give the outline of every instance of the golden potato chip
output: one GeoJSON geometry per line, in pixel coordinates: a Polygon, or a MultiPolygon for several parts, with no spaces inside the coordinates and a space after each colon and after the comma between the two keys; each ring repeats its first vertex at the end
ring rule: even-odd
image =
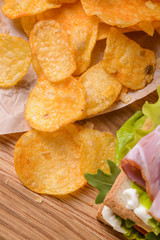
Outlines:
{"type": "Polygon", "coordinates": [[[19,81],[22,79],[22,78],[27,72],[31,62],[31,50],[27,41],[18,37],[14,37],[6,34],[0,33],[0,87],[10,87],[14,85],[19,81]]]}
{"type": "Polygon", "coordinates": [[[67,34],[60,25],[59,23],[53,20],[44,20],[36,23],[32,31],[31,30],[29,41],[33,52],[36,56],[40,66],[45,76],[49,81],[54,82],[60,81],[68,77],[73,73],[76,68],[76,65],[74,55],[74,50],[70,43],[70,42],[69,38],[67,34]]]}
{"type": "MultiPolygon", "coordinates": [[[[122,33],[126,33],[136,31],[143,31],[147,33],[148,35],[153,36],[154,32],[154,28],[153,24],[146,22],[140,22],[142,23],[138,23],[138,24],[131,27],[119,28],[116,29],[120,30],[122,33]]],[[[105,23],[101,22],[102,23],[99,23],[98,33],[97,40],[102,40],[107,38],[110,30],[111,29],[111,25],[109,25],[105,23]]]]}
{"type": "Polygon", "coordinates": [[[60,195],[68,194],[72,192],[77,190],[85,185],[86,181],[80,171],[80,146],[75,142],[73,134],[77,134],[77,130],[74,130],[75,126],[73,126],[72,135],[69,130],[67,132],[67,127],[57,131],[53,133],[46,133],[32,130],[24,134],[19,140],[16,145],[14,155],[14,159],[15,169],[19,178],[24,185],[31,190],[35,192],[43,194],[60,195]]]}
{"type": "Polygon", "coordinates": [[[160,21],[153,21],[152,24],[153,25],[155,30],[159,33],[160,33],[160,21]]]}
{"type": "Polygon", "coordinates": [[[61,6],[61,5],[58,0],[51,1],[53,2],[46,0],[25,0],[21,1],[13,0],[4,0],[4,4],[1,9],[2,11],[8,18],[13,19],[25,16],[28,16],[37,14],[47,10],[47,9],[58,8],[61,6]]]}
{"type": "Polygon", "coordinates": [[[96,43],[98,30],[98,26],[99,20],[95,17],[91,17],[87,16],[82,7],[82,6],[80,2],[77,3],[69,5],[65,5],[58,9],[49,10],[43,13],[38,16],[37,17],[38,20],[47,19],[54,19],[54,20],[59,22],[64,29],[68,34],[70,39],[71,45],[74,47],[75,51],[76,66],[76,70],[73,75],[79,75],[85,71],[86,71],[90,64],[91,56],[92,51],[96,43]]]}
{"type": "Polygon", "coordinates": [[[82,84],[77,80],[71,77],[59,83],[52,83],[48,81],[41,75],[38,80],[37,84],[30,94],[26,104],[25,115],[28,122],[30,126],[38,130],[51,132],[56,130],[61,127],[80,119],[82,117],[86,104],[86,93],[84,88],[82,84]]]}
{"type": "Polygon", "coordinates": [[[119,97],[119,100],[126,104],[133,98],[128,94],[124,92],[122,92],[119,97]]]}
{"type": "Polygon", "coordinates": [[[116,98],[116,102],[120,100],[121,101],[124,103],[126,103],[126,104],[130,101],[132,97],[128,94],[128,88],[127,88],[123,86],[119,95],[117,99],[116,98]]]}
{"type": "Polygon", "coordinates": [[[29,38],[29,35],[30,33],[37,21],[36,16],[32,15],[34,16],[26,16],[21,18],[21,23],[24,31],[29,38]]]}
{"type": "Polygon", "coordinates": [[[106,39],[109,33],[111,26],[105,23],[101,22],[99,24],[98,31],[97,40],[101,40],[106,39]]]}
{"type": "Polygon", "coordinates": [[[81,150],[81,163],[80,167],[81,171],[82,174],[87,173],[96,173],[98,169],[99,168],[106,173],[109,173],[109,168],[106,163],[106,160],[109,159],[113,161],[114,161],[115,156],[116,144],[116,140],[114,136],[110,133],[105,132],[101,132],[94,129],[90,129],[84,128],[84,129],[80,131],[80,138],[82,143],[81,150]]]}
{"type": "Polygon", "coordinates": [[[74,3],[78,1],[76,0],[59,0],[60,3],[65,4],[74,3]]]}
{"type": "Polygon", "coordinates": [[[152,1],[133,0],[135,1],[120,0],[122,1],[116,0],[109,1],[107,0],[94,0],[94,4],[92,0],[81,0],[84,9],[89,16],[96,15],[101,19],[101,21],[113,26],[124,27],[132,26],[135,25],[140,22],[150,22],[154,20],[160,20],[160,2],[159,0],[155,0],[152,4],[152,6],[148,5],[147,3],[152,1]]]}
{"type": "Polygon", "coordinates": [[[136,25],[141,31],[142,31],[146,32],[148,35],[153,36],[154,32],[154,25],[153,27],[152,23],[146,22],[141,22],[136,25]]]}
{"type": "Polygon", "coordinates": [[[37,21],[46,20],[54,20],[54,16],[57,12],[58,10],[58,13],[61,8],[57,8],[59,9],[50,9],[46,11],[36,15],[37,21]]]}
{"type": "Polygon", "coordinates": [[[107,39],[107,46],[105,52],[104,58],[102,63],[105,70],[110,73],[115,73],[118,79],[122,85],[134,90],[140,89],[146,86],[146,84],[152,82],[153,76],[155,69],[155,55],[153,51],[143,48],[135,42],[128,38],[115,28],[111,28],[110,32],[107,39]]]}
{"type": "Polygon", "coordinates": [[[35,71],[38,77],[39,76],[42,74],[42,69],[41,71],[40,65],[35,54],[32,54],[32,64],[35,71]]]}
{"type": "Polygon", "coordinates": [[[79,75],[85,71],[86,71],[90,64],[92,51],[96,43],[98,30],[98,19],[95,17],[91,17],[87,16],[82,7],[80,2],[77,3],[71,5],[65,6],[63,6],[60,10],[59,8],[59,13],[54,16],[54,19],[60,23],[69,35],[70,39],[70,41],[75,50],[76,66],[76,70],[73,75],[79,75]]]}
{"type": "Polygon", "coordinates": [[[100,63],[99,63],[90,68],[81,76],[79,81],[83,84],[86,90],[87,94],[87,103],[85,111],[86,116],[88,117],[88,116],[96,114],[103,111],[116,101],[117,98],[121,91],[122,87],[117,78],[115,74],[111,74],[106,72],[103,68],[102,64],[100,63]]]}

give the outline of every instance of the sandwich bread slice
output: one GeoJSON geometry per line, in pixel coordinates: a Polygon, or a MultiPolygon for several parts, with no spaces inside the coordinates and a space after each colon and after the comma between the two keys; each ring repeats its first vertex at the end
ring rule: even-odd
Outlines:
{"type": "Polygon", "coordinates": [[[101,206],[98,213],[98,218],[100,221],[104,221],[105,219],[106,225],[108,221],[103,216],[103,210],[104,206],[106,206],[111,209],[114,213],[115,214],[126,220],[128,219],[132,221],[140,228],[146,231],[147,232],[151,232],[152,230],[149,226],[144,223],[140,218],[135,215],[134,211],[126,208],[127,202],[124,192],[129,189],[131,188],[131,182],[128,178],[123,171],[121,171],[114,184],[114,185],[110,191],[107,195],[104,201],[104,204],[103,209],[101,206]]]}

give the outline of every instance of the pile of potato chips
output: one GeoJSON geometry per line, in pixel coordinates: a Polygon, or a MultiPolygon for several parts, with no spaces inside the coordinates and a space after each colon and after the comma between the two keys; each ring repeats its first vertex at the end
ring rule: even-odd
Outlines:
{"type": "Polygon", "coordinates": [[[115,0],[42,0],[5,0],[1,10],[10,19],[21,18],[21,24],[29,39],[29,43],[22,39],[4,34],[0,34],[0,53],[2,57],[0,61],[0,87],[11,87],[21,80],[29,68],[31,61],[38,78],[37,83],[29,95],[25,110],[25,116],[32,130],[22,136],[16,145],[15,154],[15,167],[20,180],[33,191],[50,194],[64,194],[74,191],[83,186],[86,182],[83,176],[85,172],[95,173],[99,167],[107,172],[105,161],[108,158],[114,160],[115,144],[115,138],[110,133],[101,133],[92,129],[72,124],[77,121],[100,113],[107,109],[115,102],[120,100],[127,103],[130,99],[127,95],[128,89],[135,90],[141,89],[153,80],[153,76],[155,69],[155,55],[153,51],[146,49],[127,37],[124,33],[134,31],[143,31],[147,34],[153,36],[155,30],[160,33],[160,1],[156,0],[152,1],[141,0],[129,1],[123,0],[119,1],[115,0]],[[94,66],[90,66],[92,53],[97,41],[107,38],[106,47],[103,59],[94,66]]]}
{"type": "Polygon", "coordinates": [[[16,144],[14,156],[15,166],[16,171],[22,183],[31,190],[39,193],[46,194],[61,195],[70,193],[79,189],[87,183],[83,175],[85,172],[96,173],[98,168],[103,169],[107,174],[109,170],[106,163],[106,159],[114,160],[116,143],[115,138],[112,134],[98,131],[86,126],[82,127],[80,125],[70,124],[65,127],[51,133],[39,131],[33,129],[23,135],[16,144]]]}

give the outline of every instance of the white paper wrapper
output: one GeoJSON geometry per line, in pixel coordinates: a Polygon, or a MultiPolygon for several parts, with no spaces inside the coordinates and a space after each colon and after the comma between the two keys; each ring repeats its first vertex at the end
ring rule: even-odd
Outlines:
{"type": "MultiPolygon", "coordinates": [[[[27,73],[19,83],[15,86],[11,88],[6,89],[0,88],[0,134],[5,134],[12,133],[21,132],[25,131],[29,129],[29,127],[24,117],[24,113],[25,105],[29,93],[35,84],[37,77],[31,65],[27,73]]],[[[98,115],[106,113],[124,107],[141,98],[147,95],[153,91],[157,89],[160,84],[160,69],[157,68],[154,75],[154,80],[148,85],[144,89],[136,91],[130,91],[129,94],[131,96],[131,100],[126,104],[120,101],[115,103],[108,109],[102,113],[98,114],[98,115]]],[[[19,19],[15,20],[11,20],[4,16],[0,9],[0,32],[7,33],[13,36],[17,36],[27,40],[27,38],[21,27],[20,21],[19,19]]],[[[129,36],[138,42],[144,47],[149,48],[154,50],[157,58],[160,57],[160,40],[157,36],[153,38],[149,37],[145,34],[137,33],[132,33],[129,36]]],[[[105,46],[105,41],[98,41],[96,47],[93,53],[91,65],[95,64],[102,59],[105,46]]],[[[0,8],[3,4],[2,0],[0,2],[0,8]]]]}

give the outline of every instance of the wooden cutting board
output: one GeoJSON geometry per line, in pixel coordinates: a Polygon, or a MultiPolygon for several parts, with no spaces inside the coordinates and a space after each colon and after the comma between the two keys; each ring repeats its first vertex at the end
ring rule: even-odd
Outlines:
{"type": "MultiPolygon", "coordinates": [[[[8,135],[0,136],[0,240],[4,239],[7,240],[78,240],[82,239],[87,240],[113,240],[124,239],[123,236],[116,233],[110,228],[105,226],[96,220],[98,206],[94,202],[97,192],[95,189],[88,185],[74,193],[63,197],[56,197],[44,195],[39,195],[32,192],[23,186],[17,177],[14,168],[13,158],[14,146],[21,134],[12,134],[8,135]]],[[[156,91],[145,98],[130,105],[123,109],[87,120],[94,123],[96,129],[103,131],[107,131],[112,132],[115,136],[115,133],[128,118],[137,110],[141,108],[145,101],[156,102],[157,98],[156,91]]],[[[86,121],[82,121],[83,124],[86,121]]]]}

